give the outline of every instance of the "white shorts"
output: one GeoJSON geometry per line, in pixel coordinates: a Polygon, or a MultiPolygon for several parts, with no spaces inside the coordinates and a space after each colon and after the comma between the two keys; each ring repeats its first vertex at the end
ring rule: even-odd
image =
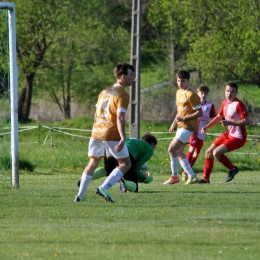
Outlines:
{"type": "Polygon", "coordinates": [[[123,148],[120,152],[116,152],[114,149],[117,144],[118,146],[119,141],[104,141],[91,138],[90,139],[89,143],[88,156],[90,158],[101,158],[105,156],[108,157],[112,156],[115,158],[127,158],[129,155],[128,149],[126,145],[126,143],[123,148]]]}
{"type": "Polygon", "coordinates": [[[179,140],[180,142],[185,143],[189,143],[190,139],[190,136],[194,133],[186,129],[182,128],[178,128],[176,133],[175,138],[179,140]]]}

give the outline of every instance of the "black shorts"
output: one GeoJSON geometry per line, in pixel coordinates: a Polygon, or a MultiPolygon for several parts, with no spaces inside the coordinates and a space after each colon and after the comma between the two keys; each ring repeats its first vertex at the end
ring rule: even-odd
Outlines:
{"type": "MultiPolygon", "coordinates": [[[[134,182],[137,186],[135,192],[138,192],[138,183],[135,166],[135,159],[131,156],[133,155],[129,154],[131,162],[131,167],[127,173],[123,176],[125,180],[134,182]]],[[[107,173],[107,177],[118,165],[118,161],[114,158],[113,157],[107,158],[105,156],[104,161],[104,167],[107,173]]]]}

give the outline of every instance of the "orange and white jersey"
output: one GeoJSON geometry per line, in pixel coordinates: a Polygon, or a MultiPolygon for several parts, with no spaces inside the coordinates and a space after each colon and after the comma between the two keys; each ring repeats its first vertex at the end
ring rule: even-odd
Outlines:
{"type": "MultiPolygon", "coordinates": [[[[177,113],[179,117],[182,117],[193,114],[195,112],[194,110],[201,108],[201,104],[199,96],[192,90],[189,87],[185,90],[179,89],[176,93],[176,99],[177,113]]],[[[198,119],[193,119],[191,120],[186,120],[183,122],[178,122],[178,128],[183,128],[188,130],[192,132],[195,132],[198,123],[198,119]]]]}
{"type": "Polygon", "coordinates": [[[121,139],[118,131],[117,124],[117,113],[120,112],[126,113],[129,102],[130,96],[125,90],[123,86],[119,84],[114,84],[114,85],[105,89],[99,94],[98,101],[96,105],[96,112],[94,118],[94,122],[92,130],[92,134],[91,137],[98,140],[111,141],[118,141],[121,139]]]}

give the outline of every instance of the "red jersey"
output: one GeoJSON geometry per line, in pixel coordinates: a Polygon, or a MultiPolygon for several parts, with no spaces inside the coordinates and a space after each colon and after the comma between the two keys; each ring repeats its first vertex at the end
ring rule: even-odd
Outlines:
{"type": "Polygon", "coordinates": [[[202,134],[201,131],[202,128],[208,124],[209,120],[210,119],[214,118],[216,115],[214,104],[208,101],[207,100],[204,104],[200,104],[202,105],[203,116],[199,117],[198,120],[198,126],[196,132],[197,137],[202,140],[204,140],[206,135],[206,133],[202,134]]]}
{"type": "MultiPolygon", "coordinates": [[[[225,120],[233,122],[235,122],[245,118],[248,116],[248,113],[245,106],[243,102],[236,98],[230,103],[229,104],[228,100],[224,100],[221,105],[220,110],[219,108],[218,114],[224,116],[225,120]]],[[[245,140],[247,136],[246,130],[246,126],[237,126],[229,125],[226,133],[231,136],[239,139],[243,139],[245,140]]]]}

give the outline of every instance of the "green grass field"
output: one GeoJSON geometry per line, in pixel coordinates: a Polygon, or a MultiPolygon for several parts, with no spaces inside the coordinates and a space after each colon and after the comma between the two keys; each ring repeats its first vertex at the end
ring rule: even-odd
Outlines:
{"type": "Polygon", "coordinates": [[[114,186],[111,191],[117,203],[109,203],[94,194],[94,190],[103,180],[96,180],[92,182],[87,193],[87,202],[79,203],[74,203],[73,199],[77,192],[76,183],[79,175],[75,173],[21,175],[21,189],[1,189],[1,232],[0,239],[1,259],[148,259],[258,259],[260,253],[259,244],[260,214],[259,199],[260,187],[259,189],[260,178],[256,171],[246,171],[238,174],[235,181],[228,183],[223,182],[226,176],[223,172],[214,172],[211,185],[194,185],[186,186],[181,183],[174,185],[162,185],[168,176],[155,175],[155,180],[149,185],[140,185],[140,192],[121,194],[114,186]]]}
{"type": "MultiPolygon", "coordinates": [[[[143,121],[141,132],[149,131],[154,132],[159,141],[153,157],[147,164],[154,177],[152,184],[140,184],[139,193],[131,193],[121,194],[116,186],[110,188],[116,203],[109,203],[95,194],[95,190],[105,179],[93,180],[86,194],[87,202],[75,203],[74,198],[77,193],[77,181],[88,161],[87,156],[88,139],[52,132],[52,147],[47,128],[42,128],[19,133],[20,167],[20,189],[10,187],[10,173],[3,170],[0,174],[0,228],[0,259],[150,259],[199,259],[258,259],[260,254],[259,242],[260,218],[259,196],[260,192],[259,142],[251,139],[240,151],[228,155],[241,170],[231,183],[224,183],[227,172],[219,163],[215,164],[211,179],[211,184],[201,185],[196,184],[186,186],[181,182],[175,185],[165,185],[161,184],[169,177],[170,172],[167,148],[170,142],[171,135],[167,134],[169,123],[162,123],[143,121]]],[[[78,118],[48,125],[69,128],[88,128],[92,125],[91,120],[78,118]]],[[[208,145],[217,137],[208,135],[202,152],[193,169],[201,177],[203,165],[203,154],[208,145]]],[[[248,127],[249,135],[257,135],[260,127],[248,127]]],[[[221,132],[224,128],[216,127],[211,129],[211,133],[221,132]]],[[[76,134],[89,136],[89,132],[67,131],[76,134]]]]}

